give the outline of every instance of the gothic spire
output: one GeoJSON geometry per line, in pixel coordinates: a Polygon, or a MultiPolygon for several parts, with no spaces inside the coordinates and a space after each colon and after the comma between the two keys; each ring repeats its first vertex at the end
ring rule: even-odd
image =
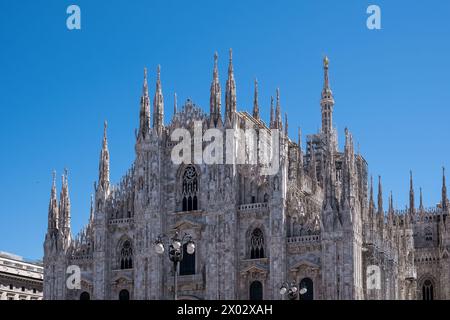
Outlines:
{"type": "Polygon", "coordinates": [[[389,208],[388,210],[390,215],[393,214],[394,210],[393,201],[393,193],[391,190],[389,198],[389,208]]]}
{"type": "Polygon", "coordinates": [[[48,230],[56,230],[58,227],[58,222],[59,218],[58,213],[58,204],[56,186],[56,173],[57,172],[53,171],[53,176],[49,206],[48,215],[48,230]]]}
{"type": "Polygon", "coordinates": [[[280,92],[279,88],[277,88],[276,93],[276,102],[275,121],[275,128],[282,130],[282,119],[280,101],[280,92]]]}
{"type": "Polygon", "coordinates": [[[326,137],[328,142],[330,142],[330,136],[332,132],[332,118],[333,114],[334,100],[332,92],[330,88],[328,71],[329,69],[329,60],[326,55],[323,61],[324,75],[324,86],[322,92],[321,102],[322,120],[322,132],[326,137]]]}
{"type": "Polygon", "coordinates": [[[138,135],[138,139],[141,138],[146,138],[144,137],[148,134],[150,127],[150,103],[148,91],[147,74],[147,68],[144,68],[144,73],[143,90],[140,103],[140,121],[138,135]]]}
{"type": "Polygon", "coordinates": [[[303,168],[304,163],[302,147],[302,134],[300,126],[298,129],[298,165],[297,172],[298,182],[300,189],[302,188],[303,168]]]}
{"type": "Polygon", "coordinates": [[[446,210],[447,208],[448,201],[447,198],[446,178],[445,173],[445,167],[443,167],[443,173],[442,190],[442,201],[441,205],[443,210],[446,210]]]}
{"type": "Polygon", "coordinates": [[[107,121],[105,121],[104,124],[104,133],[101,154],[100,152],[99,171],[99,179],[98,183],[104,192],[105,191],[109,190],[110,178],[110,165],[109,161],[110,161],[108,145],[107,138],[107,121]]]}
{"type": "Polygon", "coordinates": [[[421,212],[424,210],[423,201],[422,189],[420,186],[420,201],[419,208],[421,212]]]}
{"type": "Polygon", "coordinates": [[[383,204],[382,187],[381,176],[379,176],[378,189],[378,214],[383,215],[384,215],[383,210],[383,204]]]}
{"type": "Polygon", "coordinates": [[[411,170],[410,172],[410,184],[409,201],[409,208],[410,214],[414,214],[415,210],[415,202],[414,195],[413,178],[413,174],[411,170]]]}
{"type": "Polygon", "coordinates": [[[285,134],[287,138],[288,135],[288,117],[286,112],[285,114],[285,134]]]}
{"type": "Polygon", "coordinates": [[[157,69],[157,73],[156,90],[153,103],[154,112],[153,121],[153,126],[158,133],[159,134],[161,134],[163,126],[164,114],[164,101],[163,97],[161,81],[160,76],[160,65],[158,65],[157,69]]]}
{"type": "Polygon", "coordinates": [[[213,79],[211,84],[210,91],[210,118],[214,125],[218,125],[217,124],[220,118],[221,121],[221,89],[219,80],[218,67],[218,55],[215,51],[214,58],[213,79]]]}
{"type": "Polygon", "coordinates": [[[373,176],[371,176],[370,183],[370,191],[369,208],[369,214],[372,216],[374,213],[375,204],[374,203],[374,195],[373,180],[373,176]]]}
{"type": "Polygon", "coordinates": [[[175,91],[174,96],[174,110],[173,115],[175,116],[177,112],[177,95],[175,91]]]}
{"type": "Polygon", "coordinates": [[[274,128],[275,124],[274,115],[274,100],[273,96],[271,96],[270,113],[270,127],[271,129],[274,128]]]}
{"type": "Polygon", "coordinates": [[[254,95],[253,112],[253,117],[258,120],[259,120],[260,116],[259,112],[258,97],[258,83],[257,79],[255,79],[254,84],[254,95]]]}
{"type": "Polygon", "coordinates": [[[236,88],[232,59],[232,49],[230,49],[229,54],[229,58],[228,77],[226,85],[226,108],[225,113],[226,121],[229,121],[230,125],[234,120],[234,115],[236,111],[236,88]]]}
{"type": "Polygon", "coordinates": [[[91,193],[90,204],[90,216],[89,221],[91,225],[92,225],[94,218],[94,201],[93,196],[91,193]]]}
{"type": "Polygon", "coordinates": [[[65,235],[69,235],[70,233],[71,216],[70,213],[70,201],[68,185],[68,172],[66,168],[62,178],[62,185],[59,202],[59,213],[60,215],[59,228],[65,235]]]}

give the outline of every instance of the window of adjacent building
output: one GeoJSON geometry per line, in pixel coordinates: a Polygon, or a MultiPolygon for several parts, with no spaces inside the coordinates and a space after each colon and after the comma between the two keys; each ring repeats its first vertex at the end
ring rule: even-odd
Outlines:
{"type": "Polygon", "coordinates": [[[185,170],[183,174],[182,187],[182,211],[193,211],[198,210],[198,193],[199,189],[198,180],[198,176],[196,168],[190,164],[185,170]]]}
{"type": "Polygon", "coordinates": [[[37,291],[34,287],[33,289],[33,293],[36,294],[37,291]]]}
{"type": "Polygon", "coordinates": [[[13,290],[13,285],[11,283],[9,286],[10,290],[13,290]]]}
{"type": "Polygon", "coordinates": [[[126,240],[122,245],[120,252],[120,269],[132,269],[133,267],[133,252],[131,242],[130,240],[126,240]]]}
{"type": "Polygon", "coordinates": [[[183,245],[183,259],[180,263],[180,267],[179,274],[182,275],[191,275],[195,274],[195,252],[192,254],[188,254],[187,249],[187,243],[183,245]]]}
{"type": "Polygon", "coordinates": [[[265,257],[264,254],[264,236],[262,231],[258,228],[255,228],[251,235],[250,242],[250,258],[253,259],[260,259],[265,257]]]}

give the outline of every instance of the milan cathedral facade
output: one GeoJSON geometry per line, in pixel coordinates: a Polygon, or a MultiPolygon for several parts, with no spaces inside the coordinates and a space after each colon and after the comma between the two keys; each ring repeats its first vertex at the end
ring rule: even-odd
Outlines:
{"type": "Polygon", "coordinates": [[[334,99],[328,79],[329,60],[324,58],[324,83],[320,101],[322,124],[319,133],[308,135],[304,145],[300,133],[297,142],[289,139],[287,118],[282,122],[279,90],[271,103],[270,124],[261,119],[256,80],[252,114],[237,110],[236,87],[230,50],[224,116],[221,109],[222,101],[216,54],[210,93],[210,114],[206,114],[189,99],[179,111],[175,99],[174,114],[169,124],[164,124],[164,104],[159,66],[151,116],[146,70],[140,103],[139,128],[136,132],[135,160],[118,185],[111,184],[106,124],[100,156],[99,175],[91,205],[90,220],[76,237],[72,237],[70,203],[67,172],[63,176],[62,187],[58,201],[55,178],[52,185],[48,216],[48,228],[44,244],[44,299],[171,299],[173,292],[173,265],[167,257],[155,254],[154,243],[160,234],[173,235],[176,231],[190,234],[196,243],[195,253],[182,261],[177,271],[179,299],[281,299],[280,286],[288,280],[307,290],[298,299],[374,299],[450,299],[450,219],[444,171],[442,186],[442,201],[433,209],[424,209],[420,190],[420,204],[416,208],[413,181],[411,173],[409,209],[402,211],[394,210],[392,196],[383,204],[381,177],[377,179],[377,191],[368,175],[368,164],[362,155],[355,151],[351,133],[345,129],[345,149],[339,150],[336,130],[333,126],[334,99]],[[184,128],[194,132],[194,122],[200,122],[202,130],[213,128],[223,131],[227,129],[252,128],[265,131],[278,130],[278,171],[272,175],[262,175],[259,165],[229,163],[205,164],[173,163],[170,153],[176,144],[170,137],[176,128],[184,128]],[[75,264],[81,268],[81,289],[69,289],[66,283],[67,267],[75,264]]]}

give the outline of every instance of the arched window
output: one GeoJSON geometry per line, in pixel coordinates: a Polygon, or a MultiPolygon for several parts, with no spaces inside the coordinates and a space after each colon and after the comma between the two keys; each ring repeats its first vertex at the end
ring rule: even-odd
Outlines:
{"type": "Polygon", "coordinates": [[[264,236],[262,231],[258,228],[254,229],[254,230],[251,235],[250,244],[250,258],[253,259],[260,259],[265,257],[264,254],[264,236]]]}
{"type": "Polygon", "coordinates": [[[87,292],[82,292],[80,296],[80,300],[90,300],[90,294],[87,292]]]}
{"type": "Polygon", "coordinates": [[[262,283],[259,281],[253,281],[250,286],[249,293],[249,299],[252,300],[263,300],[263,290],[262,283]]]}
{"type": "Polygon", "coordinates": [[[306,289],[306,292],[304,294],[300,294],[300,300],[314,300],[314,294],[313,281],[309,278],[305,278],[300,281],[299,288],[300,290],[305,289],[306,289]]]}
{"type": "Polygon", "coordinates": [[[422,287],[422,296],[423,300],[429,301],[434,300],[434,290],[432,282],[429,280],[425,280],[422,287]]]}
{"type": "Polygon", "coordinates": [[[428,241],[433,241],[433,233],[431,228],[430,227],[426,227],[428,228],[425,228],[425,240],[428,241]]]}
{"type": "Polygon", "coordinates": [[[187,249],[187,243],[183,245],[183,259],[180,263],[180,267],[179,274],[182,275],[191,275],[195,274],[195,252],[192,254],[188,254],[187,249]]]}
{"type": "Polygon", "coordinates": [[[266,194],[264,194],[264,203],[267,203],[269,200],[269,196],[266,192],[266,194]]]}
{"type": "Polygon", "coordinates": [[[125,301],[130,300],[130,295],[128,290],[124,289],[119,292],[119,300],[125,301]]]}
{"type": "Polygon", "coordinates": [[[183,174],[182,187],[182,211],[193,211],[198,210],[198,189],[199,191],[198,182],[198,176],[196,168],[190,164],[185,170],[183,174]]]}
{"type": "Polygon", "coordinates": [[[122,245],[120,252],[120,269],[132,269],[133,267],[133,251],[132,247],[131,242],[130,240],[126,240],[122,245]]]}

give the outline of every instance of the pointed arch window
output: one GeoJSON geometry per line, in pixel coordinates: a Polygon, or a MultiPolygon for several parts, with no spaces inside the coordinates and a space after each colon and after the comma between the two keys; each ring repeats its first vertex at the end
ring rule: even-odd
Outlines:
{"type": "Polygon", "coordinates": [[[87,292],[82,292],[80,296],[80,300],[90,300],[90,294],[87,292]]]}
{"type": "Polygon", "coordinates": [[[259,281],[253,281],[250,286],[249,291],[249,299],[252,300],[263,300],[263,287],[261,282],[259,281]]]}
{"type": "Polygon", "coordinates": [[[119,300],[123,301],[127,301],[130,300],[130,294],[128,290],[124,289],[119,292],[119,300]]]}
{"type": "Polygon", "coordinates": [[[250,242],[250,258],[253,259],[261,259],[265,257],[264,246],[264,236],[262,230],[258,228],[254,229],[251,235],[250,242]]]}
{"type": "Polygon", "coordinates": [[[179,272],[180,275],[194,275],[195,273],[195,252],[191,254],[189,254],[187,249],[188,243],[183,244],[183,259],[180,263],[180,267],[179,272]]]}
{"type": "Polygon", "coordinates": [[[199,183],[197,170],[194,166],[190,165],[184,171],[182,179],[182,211],[194,211],[198,210],[198,199],[199,183]]]}
{"type": "Polygon", "coordinates": [[[133,251],[132,247],[131,242],[130,240],[125,240],[127,241],[124,241],[120,249],[120,269],[132,269],[133,267],[133,251]]]}
{"type": "Polygon", "coordinates": [[[422,288],[422,296],[423,300],[429,301],[434,300],[434,290],[433,283],[429,280],[425,280],[423,285],[422,288]]]}

